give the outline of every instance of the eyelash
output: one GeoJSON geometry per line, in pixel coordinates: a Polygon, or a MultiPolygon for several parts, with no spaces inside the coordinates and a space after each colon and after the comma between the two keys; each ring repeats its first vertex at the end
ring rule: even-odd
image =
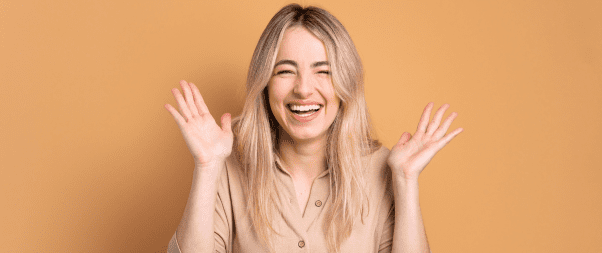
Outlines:
{"type": "MultiPolygon", "coordinates": [[[[289,74],[293,74],[293,71],[289,70],[282,70],[280,71],[279,71],[275,74],[278,75],[287,73],[289,74]]],[[[317,72],[320,73],[330,75],[330,71],[321,71],[317,72]]]]}
{"type": "Polygon", "coordinates": [[[283,73],[293,74],[293,71],[289,70],[282,70],[280,72],[279,70],[276,74],[276,75],[285,74],[283,73]]]}

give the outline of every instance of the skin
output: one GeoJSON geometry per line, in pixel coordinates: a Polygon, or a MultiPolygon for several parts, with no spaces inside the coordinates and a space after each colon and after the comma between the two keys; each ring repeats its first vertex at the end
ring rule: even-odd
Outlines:
{"type": "Polygon", "coordinates": [[[419,122],[416,132],[413,136],[407,132],[403,133],[399,141],[392,148],[387,161],[392,171],[394,199],[395,205],[395,224],[401,224],[394,227],[393,252],[430,252],[419,203],[419,194],[418,177],[437,152],[441,149],[464,129],[458,128],[446,135],[445,134],[453,121],[457,117],[457,113],[452,112],[440,126],[440,122],[449,105],[445,104],[438,109],[434,116],[433,120],[429,123],[433,102],[427,104],[419,122]]]}
{"type": "Polygon", "coordinates": [[[326,160],[325,151],[328,129],[332,124],[338,112],[340,101],[336,95],[332,84],[326,51],[322,42],[304,27],[292,27],[285,31],[276,59],[276,65],[268,86],[269,101],[273,115],[277,120],[282,131],[279,140],[280,154],[284,166],[291,176],[295,186],[298,205],[302,214],[308,201],[312,182],[322,171],[326,170],[326,160]],[[302,122],[296,119],[286,105],[291,103],[296,104],[319,104],[323,106],[317,113],[316,118],[308,122],[302,122]]]}
{"type": "Polygon", "coordinates": [[[180,109],[180,113],[172,105],[166,104],[165,108],[172,114],[181,131],[189,149],[193,156],[195,164],[193,172],[192,184],[187,203],[182,218],[176,231],[176,236],[181,252],[200,252],[207,253],[214,252],[214,232],[213,227],[214,213],[217,191],[217,182],[218,176],[225,166],[225,160],[230,154],[232,150],[233,136],[231,129],[231,115],[226,113],[221,118],[221,129],[217,124],[209,112],[197,87],[193,84],[182,80],[180,83],[184,96],[177,88],[171,89],[180,109]]]}
{"type": "MultiPolygon", "coordinates": [[[[295,185],[300,210],[304,210],[313,181],[326,167],[325,145],[327,138],[327,131],[336,116],[340,102],[334,91],[330,76],[324,72],[329,71],[328,65],[315,66],[317,62],[327,61],[325,48],[321,41],[303,27],[293,27],[286,30],[275,62],[286,60],[290,62],[276,66],[268,87],[269,102],[273,113],[283,131],[280,137],[280,156],[295,185]],[[324,106],[317,117],[309,122],[300,122],[292,118],[285,105],[293,101],[306,101],[319,103],[324,106]]],[[[221,116],[221,127],[219,127],[209,112],[196,85],[181,80],[182,94],[177,88],[171,89],[180,109],[179,113],[173,106],[166,103],[165,107],[174,118],[181,131],[195,162],[192,185],[187,204],[181,221],[176,232],[179,245],[182,252],[213,252],[213,219],[217,190],[216,182],[219,174],[224,167],[225,161],[232,151],[233,137],[231,129],[231,116],[227,113],[221,116]]],[[[433,103],[429,103],[424,110],[414,136],[405,131],[396,145],[392,148],[387,161],[393,176],[393,186],[395,205],[395,223],[393,243],[393,252],[430,252],[420,209],[418,190],[418,177],[435,154],[464,129],[458,128],[446,135],[447,130],[457,115],[454,111],[441,125],[442,116],[450,105],[445,104],[435,112],[433,120],[429,122],[433,103]]]]}

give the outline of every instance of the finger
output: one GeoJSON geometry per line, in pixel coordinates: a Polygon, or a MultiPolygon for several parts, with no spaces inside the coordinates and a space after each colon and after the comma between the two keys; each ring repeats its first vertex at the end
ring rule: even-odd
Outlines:
{"type": "Polygon", "coordinates": [[[194,101],[196,106],[198,110],[199,115],[207,114],[210,112],[209,111],[199,90],[197,86],[191,83],[192,92],[194,97],[194,101]]]}
{"type": "Polygon", "coordinates": [[[442,117],[445,112],[449,107],[449,104],[444,104],[438,109],[433,118],[433,121],[430,123],[426,132],[426,136],[431,136],[436,130],[438,128],[441,121],[442,117]]]}
{"type": "Polygon", "coordinates": [[[458,114],[456,112],[452,112],[438,129],[433,133],[433,137],[434,137],[437,139],[439,139],[443,137],[449,128],[449,127],[458,114]]]}
{"type": "Polygon", "coordinates": [[[456,136],[460,133],[463,132],[463,128],[458,128],[453,131],[438,141],[439,149],[443,148],[446,145],[456,136]]]}
{"type": "Polygon", "coordinates": [[[432,108],[434,103],[433,102],[429,102],[424,110],[418,125],[416,133],[415,132],[414,137],[419,139],[426,131],[426,128],[430,117],[431,111],[432,108]]]}
{"type": "Polygon", "coordinates": [[[231,127],[231,115],[228,113],[224,113],[221,118],[221,122],[222,130],[225,132],[230,133],[232,132],[231,127]]]}
{"type": "Polygon", "coordinates": [[[180,82],[181,87],[182,85],[182,90],[184,94],[186,103],[192,115],[198,115],[198,111],[195,104],[194,105],[193,97],[190,86],[186,81],[182,80],[180,82]]]}
{"type": "Polygon", "coordinates": [[[402,145],[406,144],[406,142],[408,142],[412,136],[410,133],[406,132],[404,132],[399,139],[400,140],[396,143],[402,145]]]}
{"type": "Polygon", "coordinates": [[[178,89],[177,88],[173,88],[172,91],[177,102],[183,117],[186,121],[187,122],[191,117],[191,113],[182,95],[178,89]]]}
{"type": "Polygon", "coordinates": [[[186,121],[174,107],[169,104],[165,104],[165,108],[168,110],[175,120],[178,125],[181,126],[186,123],[186,121]]]}

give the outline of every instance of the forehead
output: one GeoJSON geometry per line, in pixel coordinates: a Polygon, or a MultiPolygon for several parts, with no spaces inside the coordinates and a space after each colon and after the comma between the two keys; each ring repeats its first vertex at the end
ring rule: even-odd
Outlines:
{"type": "Polygon", "coordinates": [[[296,61],[300,63],[304,62],[309,63],[317,61],[328,61],[324,43],[304,27],[296,26],[287,29],[284,34],[278,52],[277,61],[283,59],[287,59],[296,61]]]}

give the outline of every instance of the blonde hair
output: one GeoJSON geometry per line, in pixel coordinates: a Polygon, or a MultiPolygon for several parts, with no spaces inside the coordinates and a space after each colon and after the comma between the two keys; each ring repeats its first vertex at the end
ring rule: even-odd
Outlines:
{"type": "Polygon", "coordinates": [[[247,95],[242,114],[234,120],[235,144],[234,151],[243,169],[247,184],[245,188],[248,210],[255,231],[261,240],[272,250],[271,237],[275,232],[270,222],[278,196],[278,192],[273,183],[276,179],[274,167],[278,146],[278,124],[270,110],[266,88],[270,80],[281,40],[286,29],[295,26],[301,26],[307,29],[324,43],[330,64],[332,81],[335,91],[341,102],[338,113],[329,130],[326,152],[327,165],[330,175],[330,207],[326,212],[323,228],[329,252],[339,252],[341,243],[350,235],[355,222],[367,214],[367,197],[364,187],[363,170],[366,166],[362,162],[362,157],[373,152],[380,147],[380,143],[373,139],[370,119],[364,95],[363,80],[363,70],[360,58],[348,33],[341,23],[332,15],[325,10],[315,7],[302,7],[296,3],[284,7],[272,18],[263,32],[255,49],[248,72],[246,85],[247,95]]]}

